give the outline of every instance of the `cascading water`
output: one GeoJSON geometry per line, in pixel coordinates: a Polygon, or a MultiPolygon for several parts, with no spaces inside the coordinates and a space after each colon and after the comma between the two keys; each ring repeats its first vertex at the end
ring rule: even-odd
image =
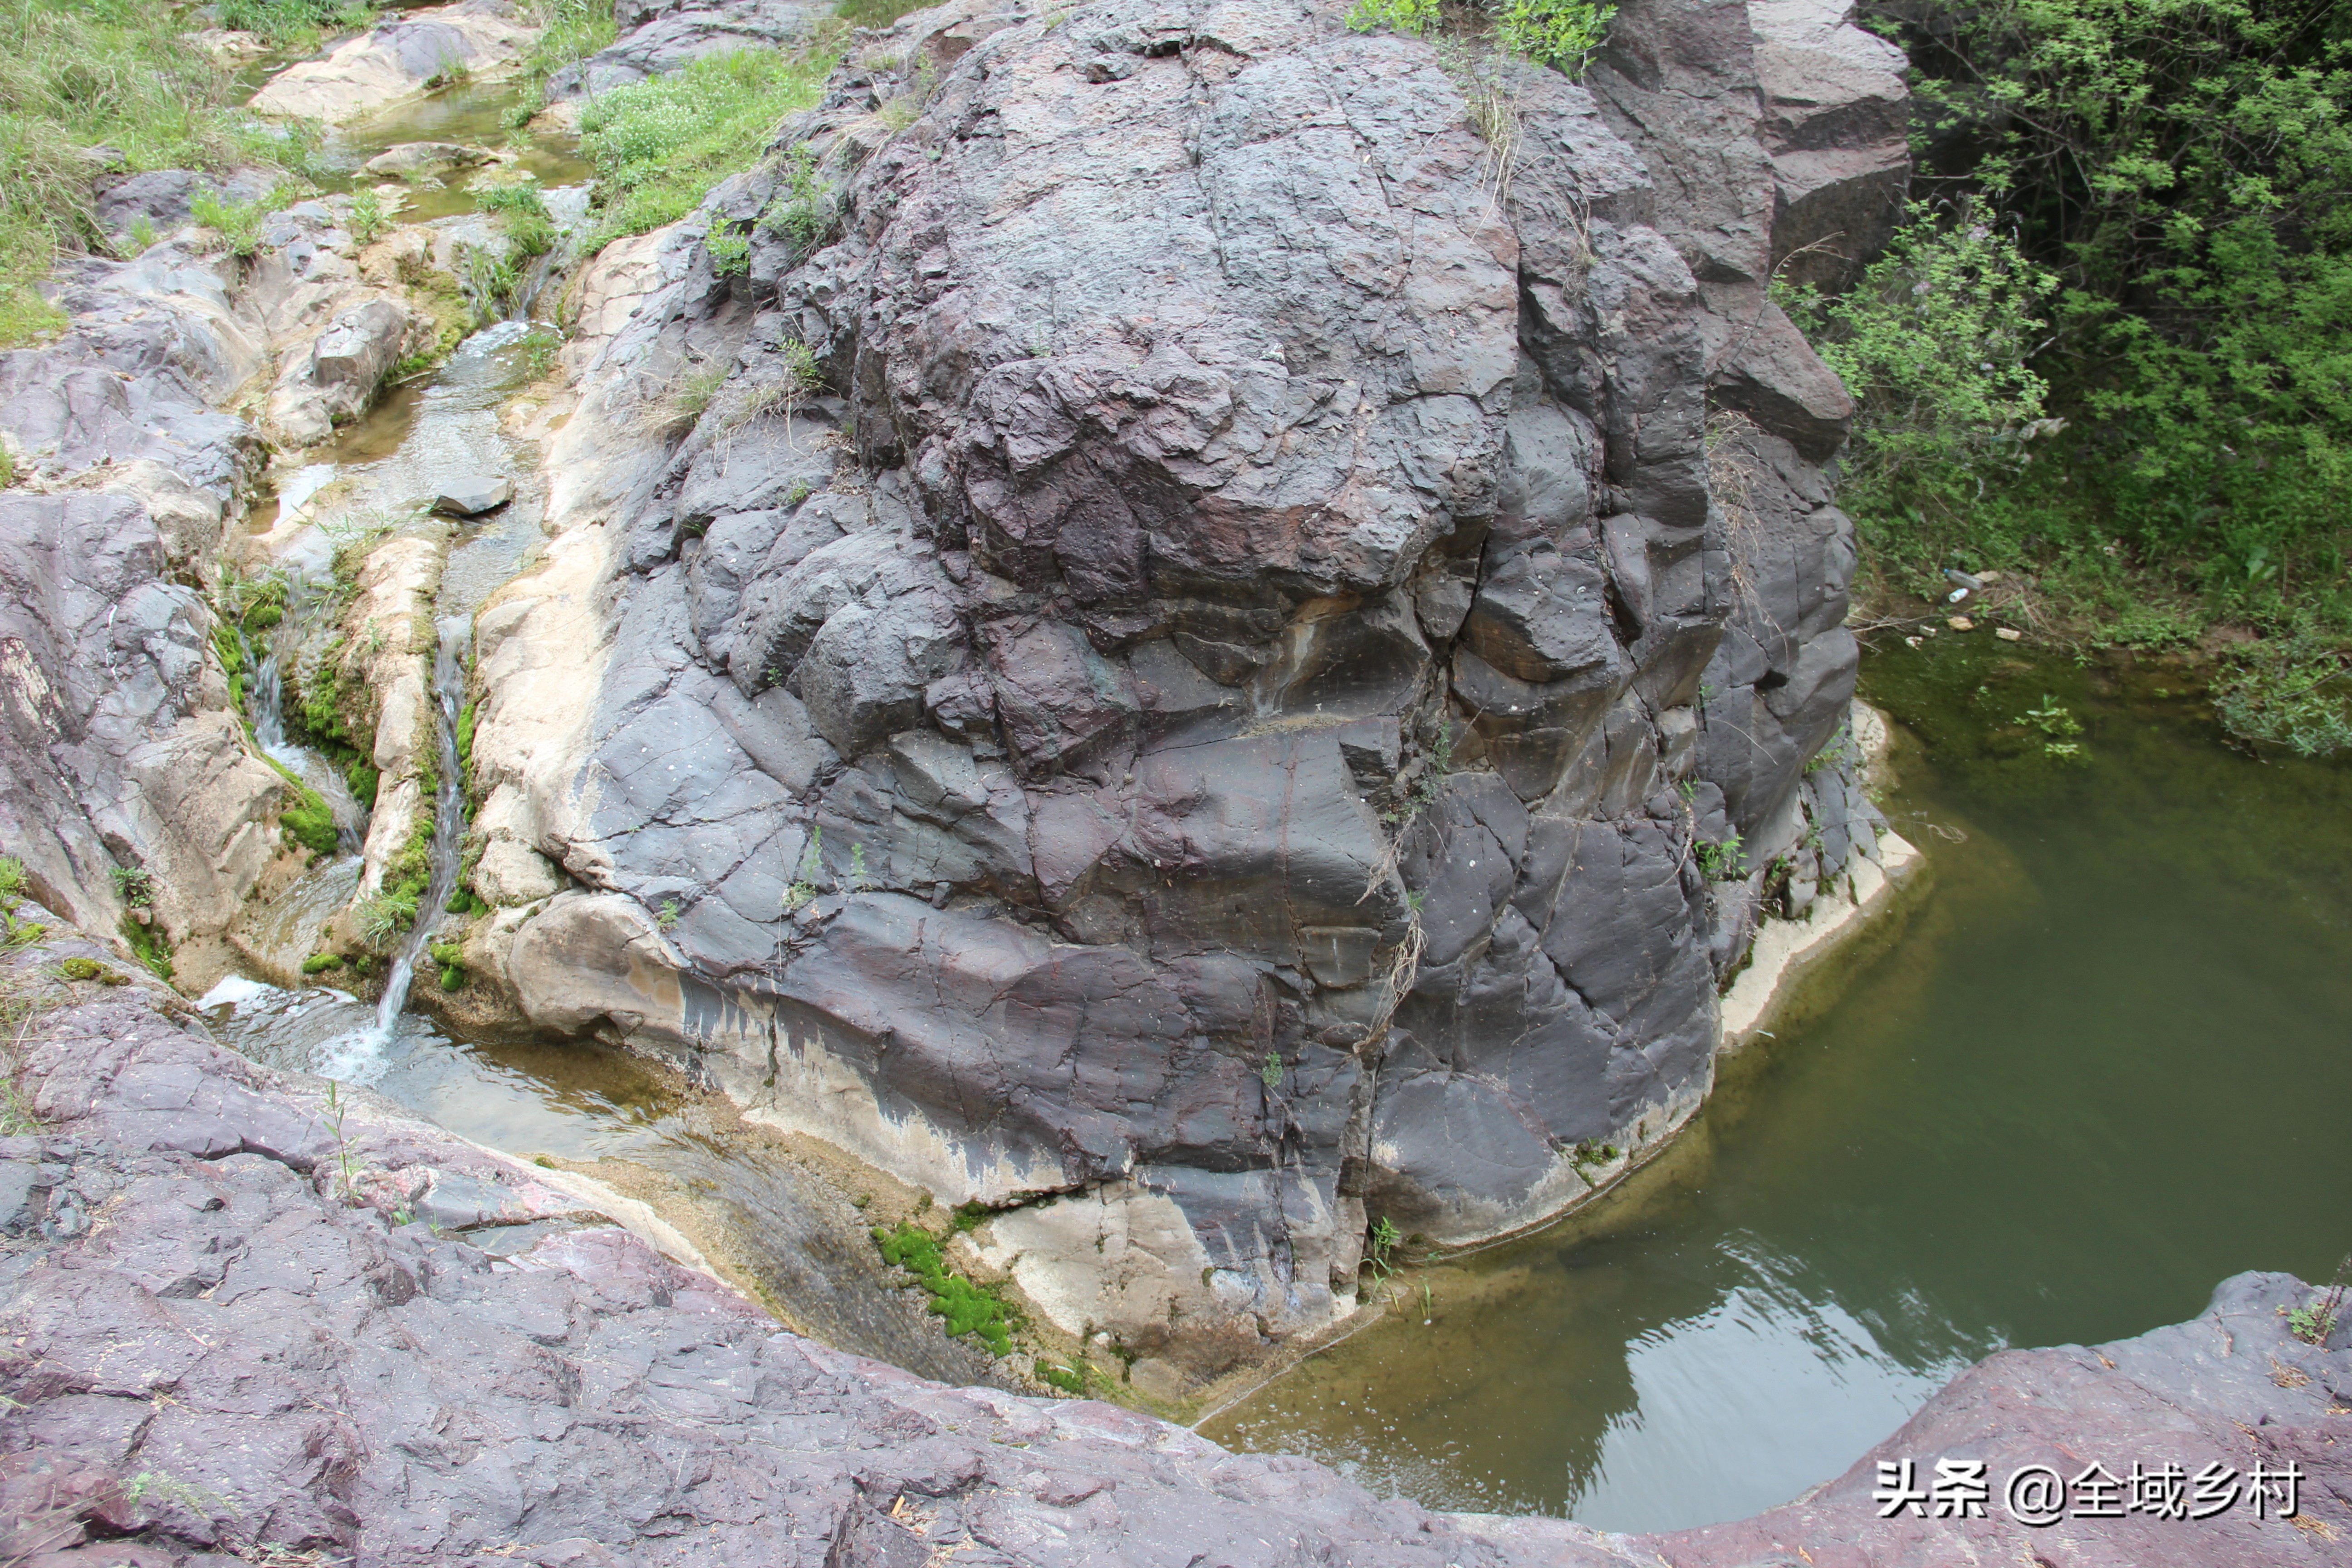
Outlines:
{"type": "MultiPolygon", "coordinates": [[[[249,703],[253,744],[317,792],[327,801],[337,826],[338,852],[344,857],[360,853],[364,837],[366,812],[351,794],[346,781],[320,757],[288,739],[284,721],[280,649],[276,647],[257,665],[249,703]]],[[[240,630],[237,637],[247,664],[253,664],[251,647],[240,630]]]]}
{"type": "Polygon", "coordinates": [[[412,925],[394,955],[372,1026],[331,1041],[323,1049],[320,1071],[331,1078],[367,1081],[380,1070],[384,1048],[390,1043],[406,1005],[418,958],[426,952],[456,885],[466,825],[464,783],[456,738],[465,686],[464,647],[471,633],[470,616],[455,616],[438,621],[434,687],[438,720],[435,728],[440,781],[428,858],[430,877],[412,925]]]}

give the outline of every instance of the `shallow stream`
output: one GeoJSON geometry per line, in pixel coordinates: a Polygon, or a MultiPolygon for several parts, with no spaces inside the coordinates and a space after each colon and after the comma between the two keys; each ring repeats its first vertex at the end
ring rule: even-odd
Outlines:
{"type": "Polygon", "coordinates": [[[1565,1512],[1601,1529],[1664,1530],[1747,1516],[1836,1477],[1958,1370],[1996,1349],[2123,1338],[2194,1315],[2222,1277],[2257,1268],[2326,1279],[2352,1238],[2352,769],[2247,758],[2225,748],[2176,668],[2031,663],[1950,636],[1870,658],[1864,691],[1911,730],[1887,813],[1928,854],[1935,883],[1906,921],[1844,956],[1828,1005],[1726,1065],[1716,1098],[1668,1152],[1586,1217],[1434,1272],[1428,1296],[1401,1290],[1381,1320],[1203,1428],[1229,1446],[1308,1453],[1433,1507],[1565,1512]],[[2079,763],[2047,757],[2041,731],[2014,722],[2047,695],[2084,723],[2079,763]]]}

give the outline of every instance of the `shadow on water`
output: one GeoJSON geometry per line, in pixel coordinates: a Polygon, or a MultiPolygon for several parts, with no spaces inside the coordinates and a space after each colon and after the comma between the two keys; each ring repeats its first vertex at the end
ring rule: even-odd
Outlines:
{"type": "Polygon", "coordinates": [[[2176,667],[2077,667],[2009,658],[1951,639],[1870,658],[1864,685],[1914,735],[1887,812],[1932,858],[1934,890],[1906,923],[1847,954],[1832,997],[1724,1068],[1717,1095],[1675,1148],[1589,1216],[1435,1272],[1427,1310],[1417,1290],[1378,1322],[1207,1426],[1209,1436],[1245,1448],[1305,1450],[1433,1506],[1562,1511],[1603,1529],[1671,1529],[1749,1515],[1841,1473],[1963,1365],[2001,1346],[2098,1342],[2192,1316],[2221,1277],[2252,1268],[2324,1277],[2352,1243],[2352,769],[2245,758],[2222,745],[2176,667]],[[2024,714],[2050,696],[2084,722],[2082,762],[2053,760],[2024,714]]]}

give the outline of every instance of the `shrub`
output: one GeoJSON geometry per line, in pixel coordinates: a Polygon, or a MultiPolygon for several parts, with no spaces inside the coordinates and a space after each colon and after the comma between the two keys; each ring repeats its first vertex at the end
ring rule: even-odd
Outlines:
{"type": "Polygon", "coordinates": [[[706,247],[711,258],[715,273],[721,277],[749,273],[751,241],[749,234],[727,227],[714,227],[707,237],[706,247]]]}
{"type": "Polygon", "coordinates": [[[1850,294],[1828,299],[1813,289],[1780,289],[1780,301],[1858,403],[1843,495],[1848,509],[1879,516],[1922,505],[1958,506],[1972,499],[1984,478],[2014,471],[2024,457],[2025,442],[2040,433],[2048,387],[2028,363],[2048,323],[2043,315],[2057,282],[2053,275],[2024,259],[2013,237],[1967,213],[1920,203],[1850,294]]]}
{"type": "Polygon", "coordinates": [[[1930,0],[1900,7],[1880,0],[1877,25],[1910,48],[1921,142],[1948,152],[1923,167],[1923,182],[1963,190],[1979,209],[2015,215],[2016,251],[2053,286],[2017,314],[2050,410],[2070,423],[2031,468],[1985,474],[1939,508],[1908,498],[1907,530],[1989,564],[2028,560],[2105,616],[2178,595],[2194,599],[2180,618],[2228,617],[2263,628],[2265,647],[2225,670],[2217,711],[2242,736],[2328,750],[2352,740],[2352,719],[2333,670],[2352,637],[2352,81],[2337,6],[2219,0],[1930,0]]]}
{"type": "Polygon", "coordinates": [[[1608,24],[1615,15],[1615,5],[1593,4],[1591,0],[1506,0],[1496,18],[1496,39],[1506,50],[1544,66],[1556,67],[1572,78],[1580,77],[1591,56],[1601,47],[1608,24]]]}
{"type": "MultiPolygon", "coordinates": [[[[1580,76],[1592,55],[1599,50],[1616,6],[1590,0],[1492,0],[1486,7],[1492,18],[1495,40],[1501,49],[1541,66],[1555,67],[1572,78],[1580,76]]],[[[1358,0],[1347,17],[1348,26],[1360,32],[1386,28],[1416,37],[1436,31],[1444,18],[1439,0],[1358,0]]]]}

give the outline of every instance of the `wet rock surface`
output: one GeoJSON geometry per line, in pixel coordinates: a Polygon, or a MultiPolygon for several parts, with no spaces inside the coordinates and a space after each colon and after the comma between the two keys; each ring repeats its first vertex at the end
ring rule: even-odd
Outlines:
{"type": "Polygon", "coordinates": [[[426,8],[383,22],[343,42],[320,59],[298,62],[274,78],[251,101],[263,113],[315,119],[332,123],[352,119],[463,78],[484,81],[514,72],[536,33],[509,0],[457,0],[457,4],[426,8]]]}
{"type": "MultiPolygon", "coordinates": [[[[581,408],[554,439],[548,556],[487,608],[477,767],[500,881],[537,859],[571,884],[515,928],[506,958],[526,1018],[690,1060],[757,1116],[824,1138],[940,1195],[1003,1208],[974,1242],[1067,1332],[1095,1328],[1204,1379],[1346,1316],[1370,1211],[1445,1244],[1497,1236],[1559,1213],[1673,1133],[1711,1085],[1717,989],[1742,962],[1780,856],[1817,888],[1875,848],[1875,814],[1836,768],[1802,772],[1846,718],[1857,654],[1843,622],[1853,538],[1822,474],[1851,405],[1764,293],[1780,202],[1747,6],[1628,6],[1593,92],[1549,71],[1515,73],[1520,147],[1507,182],[1427,45],[1348,31],[1339,7],[1272,0],[1193,8],[1118,0],[1052,18],[966,3],[903,21],[779,139],[786,156],[722,185],[696,217],[598,259],[570,359],[581,408]],[[699,367],[729,379],[684,433],[651,391],[699,367]],[[593,707],[533,672],[589,642],[593,707]],[[701,242],[719,226],[749,238],[748,274],[720,276],[701,242]],[[831,230],[783,219],[815,185],[831,230]],[[1702,854],[1738,832],[1744,863],[1702,854]]],[[[677,6],[625,17],[621,50],[660,37],[719,47],[740,8],[677,6]]]]}
{"type": "Polygon", "coordinates": [[[12,960],[0,980],[42,1009],[24,1035],[21,1089],[47,1127],[0,1144],[0,1525],[9,1552],[38,1564],[205,1564],[327,1556],[364,1564],[728,1563],[844,1564],[1308,1564],[1727,1568],[1760,1563],[1955,1565],[2032,1555],[2088,1564],[2319,1563],[2339,1560],[2330,1522],[2352,1503],[2352,1352],[2290,1339],[2281,1313],[2312,1293],[2284,1275],[2240,1276],[2196,1321],[2098,1348],[2003,1352],[1966,1373],[1838,1482],[1753,1521],[1660,1537],[1610,1536],[1557,1520],[1439,1514],[1372,1496],[1307,1459],[1233,1455],[1185,1430],[1109,1405],[947,1386],[805,1341],[532,1172],[369,1101],[324,1102],[318,1082],[270,1072],[221,1050],[180,1001],[152,984],[58,985],[45,971],[88,946],[70,941],[12,960]],[[2133,1462],[2300,1468],[2301,1524],[2240,1510],[2197,1524],[2137,1517],[2033,1531],[2004,1519],[1877,1519],[1877,1460],[1947,1458],[2127,1471],[2133,1462]]]}

